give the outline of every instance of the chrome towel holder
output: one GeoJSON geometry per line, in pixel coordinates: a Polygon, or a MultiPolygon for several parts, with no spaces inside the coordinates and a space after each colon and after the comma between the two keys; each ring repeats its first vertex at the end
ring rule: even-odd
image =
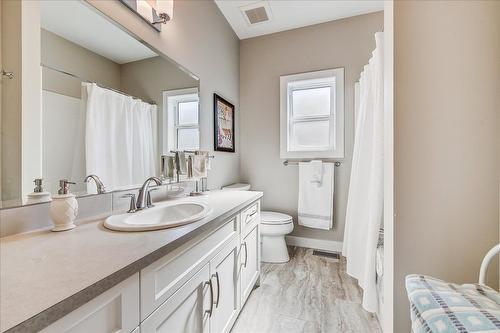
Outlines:
{"type": "Polygon", "coordinates": [[[1,75],[7,77],[8,79],[12,79],[14,78],[14,74],[13,72],[9,72],[2,69],[1,71],[1,75]]]}
{"type": "MultiPolygon", "coordinates": [[[[299,163],[300,162],[310,162],[310,160],[308,161],[292,161],[287,160],[283,161],[283,163],[284,166],[293,165],[298,165],[299,163]]],[[[341,164],[341,162],[337,161],[334,162],[330,161],[324,161],[322,162],[329,163],[334,163],[335,167],[339,167],[341,164]]]]}

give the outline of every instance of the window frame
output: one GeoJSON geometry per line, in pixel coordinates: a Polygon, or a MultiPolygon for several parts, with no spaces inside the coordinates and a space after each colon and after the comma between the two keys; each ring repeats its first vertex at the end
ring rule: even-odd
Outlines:
{"type": "Polygon", "coordinates": [[[333,159],[344,158],[344,68],[337,68],[304,73],[280,76],[280,158],[310,159],[313,158],[329,158],[333,159]],[[320,88],[322,87],[330,87],[330,114],[326,115],[304,116],[293,116],[293,91],[308,89],[320,88]],[[293,125],[299,122],[325,121],[329,120],[330,130],[330,141],[328,146],[322,146],[297,149],[298,147],[292,145],[293,125]]]}
{"type": "Polygon", "coordinates": [[[200,118],[201,114],[200,109],[200,104],[199,87],[194,87],[192,88],[188,88],[163,91],[163,103],[162,122],[163,126],[162,135],[162,154],[165,155],[178,150],[178,128],[196,128],[198,131],[198,147],[201,147],[201,135],[200,118]],[[188,102],[191,101],[198,101],[198,124],[179,125],[178,121],[179,117],[178,111],[179,107],[178,106],[179,102],[188,102]]]}
{"type": "Polygon", "coordinates": [[[179,130],[184,129],[198,129],[198,148],[190,148],[194,150],[199,150],[200,143],[199,142],[199,99],[190,95],[185,96],[187,97],[182,97],[175,100],[174,109],[174,127],[173,125],[175,135],[174,136],[174,144],[175,150],[179,150],[178,144],[179,138],[179,130]],[[198,102],[198,122],[189,124],[180,124],[179,119],[179,104],[184,103],[188,103],[191,102],[198,102]]]}

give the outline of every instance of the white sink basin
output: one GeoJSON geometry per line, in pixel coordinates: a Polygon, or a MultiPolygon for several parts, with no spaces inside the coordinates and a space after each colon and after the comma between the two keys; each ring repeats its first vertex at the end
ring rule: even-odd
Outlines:
{"type": "Polygon", "coordinates": [[[141,210],[137,212],[110,216],[105,220],[104,225],[106,228],[119,231],[140,231],[155,230],[175,227],[191,223],[206,217],[211,211],[209,207],[201,203],[185,202],[179,202],[141,210]]]}

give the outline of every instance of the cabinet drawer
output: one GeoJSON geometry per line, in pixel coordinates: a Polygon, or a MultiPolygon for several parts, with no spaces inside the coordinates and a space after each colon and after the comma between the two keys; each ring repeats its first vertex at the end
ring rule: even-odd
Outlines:
{"type": "Polygon", "coordinates": [[[232,237],[236,237],[238,230],[238,219],[235,217],[207,237],[195,244],[186,244],[181,251],[177,251],[169,254],[145,268],[141,272],[141,279],[140,283],[141,297],[141,319],[143,320],[148,316],[180,287],[193,276],[195,272],[211,259],[224,244],[232,237]]]}
{"type": "Polygon", "coordinates": [[[106,333],[110,332],[129,333],[135,330],[139,323],[139,272],[110,289],[54,323],[40,332],[46,333],[59,332],[75,333],[98,332],[106,333]]]}
{"type": "Polygon", "coordinates": [[[241,231],[244,235],[246,230],[247,231],[253,227],[259,221],[260,217],[260,201],[257,201],[243,211],[242,210],[241,217],[241,231]]]}
{"type": "Polygon", "coordinates": [[[210,285],[210,275],[209,264],[207,263],[197,272],[179,289],[166,301],[145,320],[141,324],[141,333],[175,333],[179,332],[200,333],[209,333],[210,317],[214,307],[213,303],[214,293],[213,285],[210,285]]]}

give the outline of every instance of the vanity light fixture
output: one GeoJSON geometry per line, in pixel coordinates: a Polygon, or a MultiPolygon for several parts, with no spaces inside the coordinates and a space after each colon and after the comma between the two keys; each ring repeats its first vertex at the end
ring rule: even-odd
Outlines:
{"type": "Polygon", "coordinates": [[[166,13],[159,13],[159,18],[152,22],[152,24],[166,24],[171,19],[169,15],[166,13]]]}
{"type": "Polygon", "coordinates": [[[165,24],[173,18],[173,0],[158,0],[156,3],[156,8],[157,18],[153,18],[152,24],[165,24]]]}

